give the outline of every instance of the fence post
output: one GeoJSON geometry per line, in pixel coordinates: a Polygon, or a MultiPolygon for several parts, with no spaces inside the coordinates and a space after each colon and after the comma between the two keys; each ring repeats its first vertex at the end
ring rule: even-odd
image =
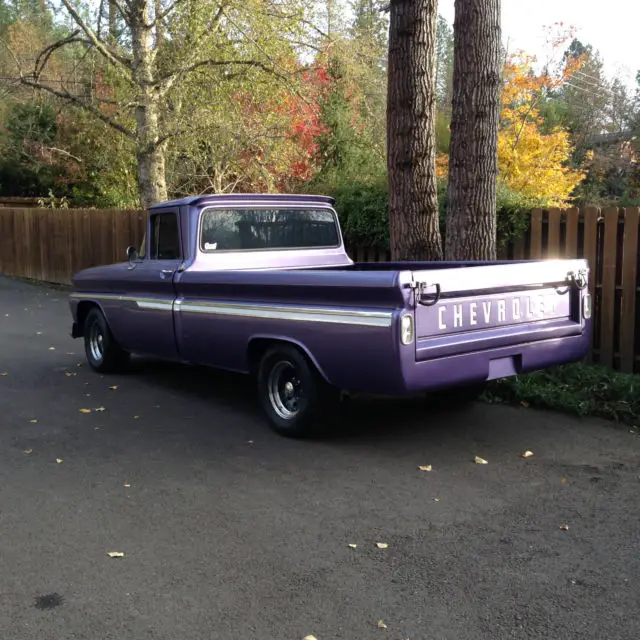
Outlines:
{"type": "Polygon", "coordinates": [[[635,332],[637,324],[636,319],[636,301],[638,281],[637,265],[638,255],[638,236],[640,212],[639,207],[631,207],[624,210],[624,227],[622,265],[622,292],[620,326],[620,370],[626,373],[633,373],[635,366],[635,332]]]}
{"type": "Polygon", "coordinates": [[[542,209],[533,209],[531,216],[531,228],[530,251],[530,259],[542,259],[542,209]]]}
{"type": "Polygon", "coordinates": [[[608,367],[613,366],[614,350],[614,327],[616,292],[616,276],[618,220],[619,215],[618,208],[614,207],[605,208],[603,213],[604,221],[604,236],[602,282],[600,316],[600,340],[599,359],[600,363],[608,367]]]}
{"type": "Polygon", "coordinates": [[[579,210],[574,207],[566,210],[566,223],[565,246],[565,258],[578,258],[578,236],[579,214],[579,210]]]}
{"type": "Polygon", "coordinates": [[[562,216],[561,210],[558,208],[550,208],[548,212],[548,245],[546,257],[550,259],[556,259],[560,257],[560,235],[562,216]]]}

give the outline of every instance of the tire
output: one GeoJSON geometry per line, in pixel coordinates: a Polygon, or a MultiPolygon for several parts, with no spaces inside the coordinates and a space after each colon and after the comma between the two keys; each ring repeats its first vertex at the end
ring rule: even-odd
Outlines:
{"type": "Polygon", "coordinates": [[[293,346],[279,345],[268,350],[261,359],[258,370],[257,381],[258,396],[262,408],[272,429],[281,436],[293,438],[307,438],[317,436],[327,431],[332,418],[332,413],[338,407],[339,391],[329,386],[302,352],[293,346]]]}
{"type": "Polygon", "coordinates": [[[84,324],[84,336],[85,352],[88,363],[93,370],[100,373],[113,373],[124,370],[129,363],[130,355],[120,347],[110,330],[103,313],[96,307],[89,311],[84,324]]]}

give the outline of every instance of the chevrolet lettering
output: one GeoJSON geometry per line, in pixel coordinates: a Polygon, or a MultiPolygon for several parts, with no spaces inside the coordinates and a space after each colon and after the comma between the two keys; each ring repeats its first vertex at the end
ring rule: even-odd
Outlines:
{"type": "Polygon", "coordinates": [[[245,373],[254,377],[259,401],[270,427],[284,436],[303,437],[317,433],[322,425],[331,424],[330,412],[337,408],[344,391],[400,396],[424,395],[428,404],[435,393],[459,399],[476,397],[487,381],[583,359],[589,346],[592,304],[588,290],[589,266],[585,260],[534,260],[475,262],[410,262],[356,263],[346,253],[332,199],[320,195],[238,194],[193,197],[157,204],[148,211],[146,234],[138,247],[128,247],[124,262],[88,268],[74,275],[70,303],[73,337],[84,339],[86,358],[93,369],[104,374],[124,368],[133,354],[245,373]]]}

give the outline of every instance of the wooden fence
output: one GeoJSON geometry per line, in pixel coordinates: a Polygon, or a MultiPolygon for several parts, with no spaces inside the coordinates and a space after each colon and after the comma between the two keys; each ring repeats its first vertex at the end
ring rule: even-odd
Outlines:
{"type": "Polygon", "coordinates": [[[133,210],[57,209],[19,208],[0,208],[0,274],[24,277],[55,283],[69,284],[72,274],[83,268],[123,261],[127,246],[132,245],[139,246],[143,236],[146,216],[144,211],[133,210]]]}
{"type": "MultiPolygon", "coordinates": [[[[584,209],[566,209],[534,210],[531,215],[531,225],[527,233],[502,251],[504,259],[578,257],[587,257],[591,267],[590,288],[594,301],[594,319],[592,360],[627,372],[640,371],[640,281],[639,232],[640,212],[638,208],[603,208],[588,207],[584,209]]],[[[133,210],[25,209],[0,208],[0,273],[57,283],[69,283],[71,275],[82,268],[124,260],[126,246],[132,244],[138,246],[143,236],[145,216],[143,211],[133,210]]],[[[371,247],[349,247],[349,254],[356,261],[381,261],[389,259],[387,253],[371,247]]]]}

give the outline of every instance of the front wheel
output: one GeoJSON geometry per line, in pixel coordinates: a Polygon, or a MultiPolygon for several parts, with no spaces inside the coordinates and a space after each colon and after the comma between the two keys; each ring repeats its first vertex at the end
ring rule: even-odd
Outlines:
{"type": "Polygon", "coordinates": [[[325,382],[305,356],[297,348],[282,344],[267,351],[260,362],[257,381],[259,400],[271,427],[280,435],[295,438],[305,438],[320,434],[326,427],[331,418],[330,411],[336,407],[339,396],[338,391],[332,388],[325,382]]]}
{"type": "Polygon", "coordinates": [[[103,313],[97,308],[93,308],[87,315],[84,325],[84,332],[85,354],[92,369],[100,373],[110,373],[119,371],[126,367],[129,361],[129,354],[120,347],[110,330],[103,313]]]}

